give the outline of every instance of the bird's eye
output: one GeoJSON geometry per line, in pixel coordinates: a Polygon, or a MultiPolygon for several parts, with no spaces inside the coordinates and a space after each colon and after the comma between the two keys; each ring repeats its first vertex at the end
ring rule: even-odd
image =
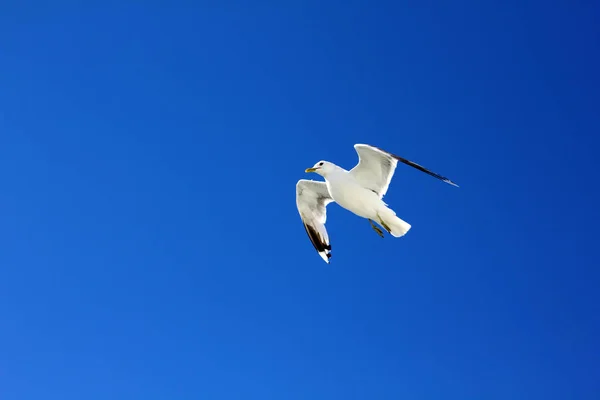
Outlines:
{"type": "Polygon", "coordinates": [[[323,164],[323,162],[321,162],[320,161],[319,166],[322,166],[323,164]]]}

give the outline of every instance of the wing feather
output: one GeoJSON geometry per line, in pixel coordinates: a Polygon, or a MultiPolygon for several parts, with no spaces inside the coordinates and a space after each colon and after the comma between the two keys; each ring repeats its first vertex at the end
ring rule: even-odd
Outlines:
{"type": "Polygon", "coordinates": [[[326,217],[326,206],[333,201],[326,186],[325,182],[314,181],[310,180],[299,180],[296,186],[296,203],[302,221],[307,234],[315,248],[324,261],[328,263],[331,256],[331,247],[327,231],[325,227],[326,217]]]}
{"type": "Polygon", "coordinates": [[[356,144],[354,147],[359,157],[359,162],[350,172],[359,183],[364,187],[377,193],[381,199],[386,193],[397,166],[398,161],[417,169],[445,182],[454,186],[459,186],[449,179],[438,174],[414,162],[388,152],[377,147],[365,144],[356,144]]]}

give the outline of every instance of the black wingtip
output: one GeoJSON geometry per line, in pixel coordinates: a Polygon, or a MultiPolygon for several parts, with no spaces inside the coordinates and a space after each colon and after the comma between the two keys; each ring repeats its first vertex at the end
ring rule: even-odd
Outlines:
{"type": "Polygon", "coordinates": [[[399,161],[405,164],[417,169],[430,175],[453,186],[458,187],[460,186],[454,182],[448,178],[447,178],[428,169],[414,162],[404,158],[388,152],[382,149],[375,146],[371,146],[377,149],[390,155],[399,161]]]}
{"type": "Polygon", "coordinates": [[[326,243],[323,240],[320,234],[312,227],[304,223],[305,229],[314,247],[325,262],[329,263],[331,256],[331,245],[326,243]],[[326,260],[323,256],[323,253],[326,257],[326,260]]]}
{"type": "Polygon", "coordinates": [[[459,185],[452,181],[446,178],[447,179],[442,180],[445,182],[451,185],[456,187],[460,187],[459,185]]]}

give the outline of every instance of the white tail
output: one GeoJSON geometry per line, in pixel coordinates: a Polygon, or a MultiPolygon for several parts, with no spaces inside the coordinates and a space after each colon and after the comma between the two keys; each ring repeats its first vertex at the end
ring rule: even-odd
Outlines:
{"type": "Polygon", "coordinates": [[[411,228],[410,224],[397,217],[395,212],[389,208],[385,208],[385,210],[379,214],[383,221],[391,230],[391,235],[395,237],[401,237],[405,235],[411,228]]]}

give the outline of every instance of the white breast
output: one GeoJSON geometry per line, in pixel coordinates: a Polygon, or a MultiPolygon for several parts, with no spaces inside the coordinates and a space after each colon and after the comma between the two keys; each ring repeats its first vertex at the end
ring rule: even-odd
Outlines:
{"type": "Polygon", "coordinates": [[[361,217],[373,219],[376,215],[376,210],[380,207],[382,203],[377,194],[363,187],[350,175],[345,171],[339,171],[326,178],[327,187],[334,201],[344,208],[361,217]]]}

